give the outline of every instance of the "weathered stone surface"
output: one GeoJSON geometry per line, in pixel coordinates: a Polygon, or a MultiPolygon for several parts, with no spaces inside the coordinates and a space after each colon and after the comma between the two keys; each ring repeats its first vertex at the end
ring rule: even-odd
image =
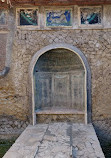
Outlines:
{"type": "Polygon", "coordinates": [[[110,58],[110,51],[111,35],[111,31],[109,30],[86,30],[88,31],[82,30],[83,31],[78,30],[48,31],[37,31],[39,32],[33,31],[25,31],[17,30],[17,33],[15,37],[14,47],[14,51],[12,61],[11,71],[8,77],[1,81],[0,88],[1,86],[1,91],[0,91],[2,95],[0,95],[1,100],[0,104],[1,111],[1,115],[3,112],[7,114],[16,115],[16,117],[26,119],[27,116],[29,116],[28,109],[29,109],[28,104],[28,95],[27,91],[28,85],[28,68],[31,58],[37,50],[38,50],[51,43],[48,41],[52,39],[53,43],[55,43],[54,39],[58,39],[59,42],[62,42],[69,43],[79,48],[85,55],[86,56],[91,68],[92,78],[92,104],[93,120],[96,121],[96,120],[100,121],[104,119],[105,120],[111,117],[110,113],[111,109],[110,103],[111,101],[110,93],[111,89],[111,80],[110,69],[111,65],[110,58]],[[26,40],[22,40],[21,35],[24,35],[22,34],[26,34],[26,40]],[[4,105],[9,105],[5,108],[4,110],[4,105]],[[11,86],[5,87],[10,84],[11,86]],[[4,81],[7,84],[3,84],[4,81]],[[45,35],[45,39],[44,37],[43,35],[45,35]],[[70,39],[72,40],[70,43],[70,39]],[[8,98],[6,97],[9,96],[8,98]]]}
{"type": "MultiPolygon", "coordinates": [[[[20,1],[22,0],[11,0],[12,4],[12,5],[16,6],[17,4],[20,5],[20,4],[23,5],[23,4],[27,5],[27,3],[28,3],[35,6],[35,5],[40,6],[44,6],[42,5],[48,6],[46,5],[50,6],[54,5],[59,6],[64,5],[62,6],[77,5],[98,5],[107,4],[111,4],[110,0],[100,0],[102,1],[96,0],[91,1],[89,0],[74,0],[76,1],[70,0],[64,0],[66,1],[60,0],[51,0],[53,1],[47,0],[40,0],[36,1],[24,0],[20,1]]],[[[5,4],[1,1],[0,0],[0,5],[7,7],[8,7],[8,5],[6,1],[5,4]]]]}
{"type": "Polygon", "coordinates": [[[6,46],[7,38],[7,34],[5,33],[6,34],[2,34],[4,33],[0,34],[0,71],[2,71],[3,70],[5,66],[6,52],[6,46]]]}
{"type": "MultiPolygon", "coordinates": [[[[30,85],[28,85],[28,72],[29,64],[33,55],[42,48],[50,44],[61,43],[68,43],[79,48],[83,52],[87,59],[89,63],[91,69],[92,79],[92,118],[96,128],[98,131],[102,131],[107,138],[111,140],[111,130],[110,126],[111,114],[111,96],[110,98],[111,90],[111,33],[111,29],[80,29],[82,30],[76,28],[75,30],[71,29],[43,30],[28,30],[25,28],[24,30],[20,29],[16,29],[14,33],[15,33],[13,46],[13,50],[9,47],[7,47],[8,55],[11,53],[11,69],[9,74],[4,78],[0,79],[0,114],[3,118],[5,114],[10,116],[11,115],[16,117],[14,118],[25,121],[29,119],[30,113],[29,101],[28,90],[30,85]],[[104,126],[102,125],[104,121],[104,126]]],[[[109,11],[110,7],[105,6],[105,12],[104,16],[108,15],[108,20],[107,27],[110,28],[110,20],[109,11]]],[[[11,20],[16,16],[13,14],[13,10],[11,10],[11,15],[9,18],[9,22],[13,24],[12,31],[14,30],[14,22],[11,20]]],[[[8,130],[9,126],[5,129],[5,121],[2,129],[4,133],[8,130]]],[[[8,38],[8,45],[13,38],[12,33],[8,38]]],[[[76,23],[77,27],[77,7],[75,11],[76,23]]],[[[21,128],[19,124],[17,128],[21,128]]],[[[104,22],[107,19],[103,18],[104,22]]],[[[8,126],[8,123],[6,119],[6,123],[8,126]]],[[[2,28],[0,31],[4,30],[2,28]]]]}
{"type": "Polygon", "coordinates": [[[83,114],[40,114],[38,115],[37,116],[37,123],[42,123],[57,122],[67,122],[80,123],[84,123],[85,121],[85,115],[83,114]]]}
{"type": "Polygon", "coordinates": [[[19,119],[14,118],[16,117],[8,116],[0,116],[0,137],[1,139],[10,138],[14,136],[15,137],[19,136],[26,127],[27,127],[29,123],[26,121],[22,121],[19,119]]]}
{"type": "Polygon", "coordinates": [[[104,158],[104,155],[102,151],[98,140],[96,134],[92,125],[75,124],[67,123],[55,123],[51,124],[39,124],[35,126],[28,126],[26,129],[16,141],[3,158],[15,157],[18,158],[44,158],[42,157],[49,158],[69,158],[73,157],[80,158],[86,158],[90,157],[91,158],[104,158]]]}

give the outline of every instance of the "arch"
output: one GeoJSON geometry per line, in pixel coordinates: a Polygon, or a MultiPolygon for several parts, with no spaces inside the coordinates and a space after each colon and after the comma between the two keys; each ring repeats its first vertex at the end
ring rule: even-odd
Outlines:
{"type": "Polygon", "coordinates": [[[36,63],[40,56],[50,50],[55,49],[62,48],[67,50],[71,50],[70,51],[75,53],[80,59],[84,67],[85,71],[85,88],[86,86],[85,91],[86,96],[85,98],[86,102],[85,113],[85,120],[86,124],[89,123],[91,123],[91,73],[89,65],[85,56],[81,51],[74,46],[70,45],[71,44],[60,43],[58,44],[52,44],[45,47],[36,52],[34,56],[33,56],[29,66],[29,96],[30,112],[30,120],[33,125],[36,123],[36,116],[34,108],[35,107],[34,98],[34,86],[33,75],[34,67],[36,63]]]}

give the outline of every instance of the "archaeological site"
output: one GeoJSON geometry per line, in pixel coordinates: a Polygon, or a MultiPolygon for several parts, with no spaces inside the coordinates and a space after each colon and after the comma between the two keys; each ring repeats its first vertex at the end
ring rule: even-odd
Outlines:
{"type": "Polygon", "coordinates": [[[111,0],[0,0],[0,139],[11,139],[22,134],[13,147],[3,158],[71,158],[67,155],[71,148],[72,154],[68,154],[74,158],[103,158],[105,153],[110,154],[110,156],[105,155],[105,157],[110,158],[111,154],[111,0]],[[30,139],[30,152],[28,146],[24,151],[20,150],[19,156],[12,152],[14,150],[18,150],[17,143],[20,143],[23,139],[28,140],[24,135],[31,135],[31,129],[33,134],[30,139]],[[82,148],[80,145],[87,138],[87,142],[85,148],[92,149],[88,144],[93,144],[92,140],[88,140],[91,135],[95,144],[93,148],[96,154],[95,157],[93,151],[89,156],[88,151],[81,149],[81,153],[78,149],[82,148]],[[67,141],[63,144],[66,154],[62,148],[59,152],[56,148],[55,138],[62,142],[67,141]],[[32,147],[35,142],[32,138],[35,135],[40,138],[41,146],[36,144],[37,149],[32,150],[32,147]],[[49,155],[43,149],[51,142],[51,144],[47,148],[49,155]],[[107,152],[105,149],[104,144],[109,144],[107,152]],[[49,147],[54,146],[54,151],[49,147]],[[69,140],[70,137],[70,143],[65,145],[69,140]],[[32,153],[36,152],[35,156],[32,154],[32,153]],[[61,137],[58,136],[62,132],[61,137]],[[25,130],[26,134],[22,133],[25,130]],[[78,141],[79,143],[77,148],[78,141]]]}

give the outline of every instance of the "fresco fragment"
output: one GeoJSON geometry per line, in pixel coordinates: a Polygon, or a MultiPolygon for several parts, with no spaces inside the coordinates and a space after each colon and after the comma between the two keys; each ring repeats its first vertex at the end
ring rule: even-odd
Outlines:
{"type": "Polygon", "coordinates": [[[71,10],[69,9],[70,10],[67,9],[65,10],[53,10],[55,11],[50,10],[46,10],[46,26],[71,26],[71,10]]]}
{"type": "Polygon", "coordinates": [[[84,24],[87,25],[92,25],[93,23],[93,25],[97,24],[101,24],[101,9],[102,8],[98,7],[93,8],[95,7],[90,7],[88,8],[80,8],[80,16],[81,24],[84,25],[84,24]]]}
{"type": "Polygon", "coordinates": [[[20,19],[20,25],[34,25],[34,26],[38,25],[38,14],[37,16],[38,12],[37,9],[20,9],[19,13],[20,19]]]}

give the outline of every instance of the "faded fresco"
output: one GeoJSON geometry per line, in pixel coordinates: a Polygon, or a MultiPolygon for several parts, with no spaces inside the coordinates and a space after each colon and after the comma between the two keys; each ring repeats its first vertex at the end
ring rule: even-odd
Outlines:
{"type": "Polygon", "coordinates": [[[46,13],[46,26],[71,26],[71,10],[54,10],[56,11],[47,10],[46,13]]]}
{"type": "Polygon", "coordinates": [[[90,8],[80,8],[80,14],[81,18],[80,16],[81,22],[81,24],[87,24],[85,25],[90,24],[88,25],[93,24],[101,24],[101,8],[99,7],[92,8],[88,7],[90,8]]]}
{"type": "Polygon", "coordinates": [[[7,12],[5,10],[1,9],[0,10],[0,25],[5,25],[6,24],[6,20],[7,12]]]}
{"type": "Polygon", "coordinates": [[[19,13],[20,17],[20,25],[36,25],[34,26],[38,25],[38,18],[37,13],[38,13],[37,9],[20,9],[19,13]]]}

